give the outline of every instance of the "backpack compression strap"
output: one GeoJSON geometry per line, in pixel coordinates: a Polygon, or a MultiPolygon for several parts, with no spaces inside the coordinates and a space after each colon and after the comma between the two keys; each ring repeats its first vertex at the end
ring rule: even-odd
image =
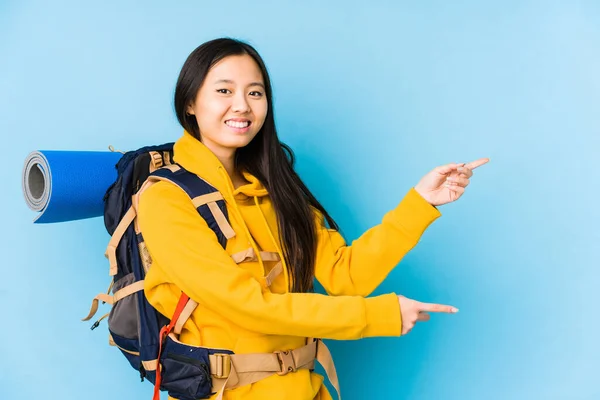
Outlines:
{"type": "Polygon", "coordinates": [[[273,375],[285,375],[291,372],[295,372],[299,369],[313,369],[315,360],[321,364],[325,371],[329,380],[336,391],[340,400],[341,398],[337,374],[330,351],[321,339],[309,339],[308,344],[297,349],[286,351],[277,351],[273,353],[237,354],[215,354],[209,355],[211,371],[213,378],[213,390],[218,390],[218,394],[215,400],[222,400],[224,389],[232,389],[251,384],[273,375]]]}

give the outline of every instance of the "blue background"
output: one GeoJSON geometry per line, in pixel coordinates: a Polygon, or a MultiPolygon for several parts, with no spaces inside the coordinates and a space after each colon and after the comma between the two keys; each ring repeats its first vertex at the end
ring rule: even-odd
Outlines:
{"type": "Polygon", "coordinates": [[[371,1],[314,1],[140,2],[1,1],[0,6],[0,133],[4,145],[0,215],[3,223],[0,348],[0,399],[150,399],[152,386],[141,383],[120,354],[107,344],[106,323],[93,332],[80,319],[87,313],[90,299],[108,286],[108,265],[103,255],[108,236],[100,218],[52,225],[33,225],[34,213],[25,206],[20,183],[23,160],[32,149],[105,150],[111,144],[121,151],[177,139],[182,134],[172,111],[172,95],[178,72],[188,54],[203,41],[226,35],[250,41],[265,58],[274,85],[276,117],[281,138],[296,150],[300,175],[338,221],[349,241],[373,225],[428,171],[438,165],[490,156],[492,162],[476,171],[466,195],[459,202],[441,207],[442,215],[377,292],[395,291],[422,301],[448,303],[461,308],[458,315],[434,315],[431,322],[420,324],[407,337],[331,343],[346,399],[599,399],[600,343],[598,339],[599,269],[598,153],[600,141],[600,3],[593,1],[371,1]]]}

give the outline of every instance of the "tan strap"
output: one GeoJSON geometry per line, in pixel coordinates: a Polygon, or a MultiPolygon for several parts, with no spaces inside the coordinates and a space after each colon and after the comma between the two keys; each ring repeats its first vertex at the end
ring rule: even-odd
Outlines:
{"type": "Polygon", "coordinates": [[[329,350],[325,344],[322,340],[317,340],[317,350],[316,359],[321,365],[323,367],[330,382],[335,389],[338,395],[338,399],[341,400],[341,394],[338,377],[333,359],[329,350]]]}
{"type": "Polygon", "coordinates": [[[224,199],[221,193],[217,191],[218,192],[214,192],[198,196],[192,199],[193,204],[197,208],[210,202],[215,202],[224,199]]]}
{"type": "MultiPolygon", "coordinates": [[[[258,259],[255,252],[254,248],[251,247],[249,248],[234,254],[230,257],[238,264],[245,262],[250,262],[257,261],[258,259]]],[[[277,252],[273,252],[261,251],[260,256],[263,261],[280,261],[281,258],[277,252]]]]}
{"type": "Polygon", "coordinates": [[[233,260],[236,264],[239,264],[244,262],[255,261],[257,260],[255,250],[251,247],[249,248],[244,250],[236,253],[231,256],[233,260]]]}
{"type": "Polygon", "coordinates": [[[211,202],[207,204],[217,224],[224,235],[227,239],[231,239],[236,235],[226,218],[224,214],[215,202],[211,202]]]}
{"type": "Polygon", "coordinates": [[[144,289],[144,281],[140,280],[121,289],[112,295],[105,293],[98,294],[93,300],[91,308],[89,314],[81,321],[86,321],[90,319],[94,316],[98,309],[99,301],[102,301],[111,305],[113,305],[120,300],[132,294],[144,289]]]}
{"type": "Polygon", "coordinates": [[[149,172],[151,173],[160,168],[163,166],[163,158],[161,154],[159,152],[155,151],[151,151],[149,152],[150,156],[149,172]]]}
{"type": "Polygon", "coordinates": [[[260,254],[261,259],[264,261],[280,261],[281,258],[277,252],[269,252],[261,251],[260,254]]]}
{"type": "MultiPolygon", "coordinates": [[[[128,350],[124,348],[119,346],[115,344],[115,346],[122,351],[135,356],[140,356],[140,352],[128,350]]],[[[113,342],[114,344],[114,341],[113,342]]]]}
{"type": "Polygon", "coordinates": [[[209,355],[211,371],[213,382],[213,390],[219,392],[217,399],[222,398],[222,394],[225,389],[230,389],[251,384],[274,374],[282,375],[302,369],[313,369],[315,359],[321,363],[330,381],[338,393],[338,399],[341,399],[336,370],[329,351],[321,340],[315,340],[300,348],[289,351],[280,351],[272,353],[240,354],[215,354],[209,355]]]}
{"type": "Polygon", "coordinates": [[[116,275],[118,271],[116,252],[118,246],[126,230],[136,217],[136,211],[132,205],[128,210],[124,216],[115,230],[110,240],[105,253],[105,257],[107,257],[109,261],[110,267],[109,273],[111,277],[112,276],[116,275]]]}
{"type": "MultiPolygon", "coordinates": [[[[250,262],[258,260],[254,248],[250,247],[250,248],[234,254],[230,257],[238,264],[245,262],[250,262]]],[[[283,267],[281,262],[278,262],[264,278],[264,284],[266,287],[270,287],[276,277],[280,275],[283,271],[283,267]]],[[[261,251],[260,256],[263,261],[280,261],[280,257],[278,253],[274,252],[269,252],[261,251]]]]}
{"type": "Polygon", "coordinates": [[[213,376],[213,390],[217,390],[219,394],[216,398],[222,398],[222,392],[226,389],[231,389],[253,383],[272,375],[276,373],[282,375],[304,368],[313,369],[315,357],[323,365],[330,381],[338,393],[338,399],[341,399],[336,371],[328,349],[322,341],[318,340],[293,351],[258,354],[236,354],[232,355],[220,354],[214,354],[210,356],[211,372],[213,376]]]}
{"type": "Polygon", "coordinates": [[[165,165],[170,165],[172,164],[171,159],[170,152],[168,151],[164,151],[163,154],[163,160],[165,165]]]}
{"type": "MultiPolygon", "coordinates": [[[[87,321],[93,317],[96,313],[98,309],[98,302],[94,297],[88,316],[81,320],[83,321],[87,321]]],[[[109,295],[113,287],[114,281],[112,278],[108,288],[106,292],[107,295],[109,295]]]]}
{"type": "Polygon", "coordinates": [[[177,336],[180,334],[184,324],[190,317],[193,312],[197,307],[198,303],[191,299],[189,299],[181,313],[174,327],[174,332],[177,336]]]}
{"type": "MultiPolygon", "coordinates": [[[[223,398],[224,392],[226,388],[230,388],[232,384],[231,382],[230,382],[232,378],[238,376],[235,374],[230,374],[226,379],[221,382],[220,382],[216,384],[220,387],[218,390],[217,395],[214,400],[222,400],[223,398]]],[[[216,390],[215,381],[213,378],[213,390],[216,390]]]]}
{"type": "Polygon", "coordinates": [[[109,285],[109,288],[108,288],[106,293],[108,294],[112,291],[114,284],[114,279],[111,279],[111,281],[109,285]]]}
{"type": "MultiPolygon", "coordinates": [[[[152,179],[152,177],[145,181],[136,193],[132,198],[132,207],[136,212],[137,216],[137,211],[139,207],[139,201],[142,194],[151,186],[159,180],[157,179],[152,179]]],[[[139,226],[137,218],[134,221],[134,228],[137,235],[141,232],[139,226]]]]}
{"type": "Polygon", "coordinates": [[[156,371],[158,364],[157,358],[153,360],[146,361],[142,361],[142,364],[145,370],[148,371],[156,371]]]}
{"type": "Polygon", "coordinates": [[[135,194],[133,197],[132,202],[132,206],[134,206],[134,209],[138,210],[139,199],[142,194],[146,190],[151,186],[158,181],[157,179],[153,179],[153,177],[150,177],[150,178],[146,180],[135,194]]]}
{"type": "Polygon", "coordinates": [[[107,313],[101,316],[96,322],[96,324],[98,324],[103,320],[108,317],[109,317],[110,313],[111,312],[107,313]]]}
{"type": "Polygon", "coordinates": [[[82,319],[82,321],[87,321],[91,319],[96,313],[98,310],[98,303],[99,305],[98,297],[99,295],[93,299],[91,307],[89,312],[87,316],[82,319]]]}
{"type": "Polygon", "coordinates": [[[113,302],[108,304],[114,304],[120,300],[132,294],[144,289],[144,280],[140,280],[129,285],[119,290],[112,296],[113,302]]]}
{"type": "Polygon", "coordinates": [[[266,286],[269,288],[277,276],[279,276],[283,271],[283,267],[281,262],[278,262],[264,278],[266,286]]]}

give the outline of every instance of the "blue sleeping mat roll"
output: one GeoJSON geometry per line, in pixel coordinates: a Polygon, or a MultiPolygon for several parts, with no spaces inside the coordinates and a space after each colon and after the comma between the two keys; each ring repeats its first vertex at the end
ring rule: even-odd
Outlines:
{"type": "Polygon", "coordinates": [[[103,198],[107,189],[117,178],[116,164],[123,155],[118,152],[77,151],[34,151],[27,156],[23,170],[22,181],[24,195],[28,206],[40,214],[34,219],[34,223],[51,223],[77,220],[102,216],[104,212],[103,198]]]}

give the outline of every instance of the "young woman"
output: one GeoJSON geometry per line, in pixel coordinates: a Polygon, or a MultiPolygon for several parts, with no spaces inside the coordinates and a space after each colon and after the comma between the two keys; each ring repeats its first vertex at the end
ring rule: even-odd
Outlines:
{"type": "Polygon", "coordinates": [[[337,225],[296,174],[291,150],[279,141],[274,122],[271,85],[264,62],[254,48],[245,43],[230,39],[218,39],[203,44],[192,52],[182,68],[175,91],[175,110],[185,133],[174,146],[174,161],[187,170],[198,175],[218,189],[225,199],[230,225],[234,233],[224,249],[185,193],[167,182],[157,183],[144,192],[139,202],[138,221],[154,264],[146,276],[145,291],[149,302],[166,316],[172,316],[182,291],[199,304],[181,330],[179,340],[192,345],[232,350],[236,354],[278,354],[286,371],[270,374],[250,384],[219,383],[227,389],[217,395],[227,399],[331,399],[321,377],[306,366],[296,365],[287,351],[302,348],[314,338],[347,340],[379,336],[398,336],[408,333],[418,321],[428,321],[430,312],[458,312],[451,306],[422,303],[392,293],[373,297],[367,297],[417,243],[425,230],[440,214],[436,207],[456,200],[463,194],[474,169],[489,160],[483,159],[467,164],[451,164],[436,168],[425,176],[382,221],[348,246],[338,231],[337,225]],[[329,295],[313,294],[313,278],[320,282],[329,295]]]}

